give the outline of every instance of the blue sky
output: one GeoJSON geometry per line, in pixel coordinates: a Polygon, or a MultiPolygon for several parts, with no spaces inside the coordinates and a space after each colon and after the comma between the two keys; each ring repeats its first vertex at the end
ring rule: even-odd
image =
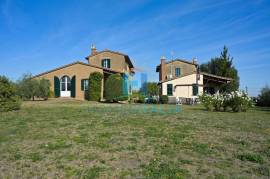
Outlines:
{"type": "Polygon", "coordinates": [[[132,1],[122,0],[107,1],[69,0],[23,0],[0,0],[0,75],[6,75],[14,80],[18,79],[22,74],[28,72],[35,74],[79,60],[87,62],[83,58],[90,53],[90,45],[95,44],[98,50],[109,49],[126,53],[131,57],[136,67],[147,72],[149,81],[158,81],[158,75],[155,71],[156,65],[160,63],[160,57],[164,55],[170,60],[172,50],[175,57],[191,60],[193,56],[197,58],[199,63],[203,63],[220,54],[224,45],[228,46],[230,54],[234,57],[234,64],[239,72],[241,83],[241,89],[247,86],[251,95],[256,95],[261,88],[270,82],[270,1],[264,0],[251,0],[239,1],[235,0],[219,1],[181,1],[136,0],[132,1]]]}

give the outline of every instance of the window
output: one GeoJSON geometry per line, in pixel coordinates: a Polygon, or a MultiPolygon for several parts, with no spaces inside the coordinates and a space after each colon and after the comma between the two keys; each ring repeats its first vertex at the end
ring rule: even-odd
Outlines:
{"type": "Polygon", "coordinates": [[[71,89],[71,82],[69,77],[67,76],[65,76],[61,78],[61,91],[70,91],[71,89]]]}
{"type": "Polygon", "coordinates": [[[102,62],[102,64],[101,64],[103,68],[110,68],[110,59],[103,59],[102,62]]]}
{"type": "Polygon", "coordinates": [[[167,94],[168,96],[172,96],[173,94],[173,85],[171,84],[167,84],[167,94]]]}
{"type": "Polygon", "coordinates": [[[197,84],[193,84],[192,86],[193,96],[197,96],[198,94],[198,85],[197,84]]]}
{"type": "Polygon", "coordinates": [[[181,75],[181,69],[179,68],[175,68],[175,76],[178,77],[181,75]]]}
{"type": "Polygon", "coordinates": [[[81,82],[81,90],[84,91],[88,90],[89,84],[89,80],[87,79],[82,79],[81,82]]]}

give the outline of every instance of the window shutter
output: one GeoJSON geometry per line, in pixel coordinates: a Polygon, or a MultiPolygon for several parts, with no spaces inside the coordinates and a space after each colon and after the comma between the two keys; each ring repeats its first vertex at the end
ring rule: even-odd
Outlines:
{"type": "Polygon", "coordinates": [[[198,86],[199,85],[195,84],[191,87],[193,87],[193,96],[197,96],[198,94],[198,86]]]}
{"type": "Polygon", "coordinates": [[[71,80],[71,97],[75,98],[76,94],[76,76],[74,75],[71,80]]]}
{"type": "Polygon", "coordinates": [[[104,67],[104,58],[101,62],[101,66],[104,67]]]}
{"type": "Polygon", "coordinates": [[[84,79],[82,79],[81,82],[81,91],[84,91],[84,79]]]}
{"type": "Polygon", "coordinates": [[[56,76],[54,76],[54,96],[57,97],[55,98],[60,97],[60,81],[58,77],[56,76]]]}
{"type": "Polygon", "coordinates": [[[111,67],[110,60],[111,59],[107,59],[107,66],[108,64],[107,68],[110,68],[111,67]]]}
{"type": "Polygon", "coordinates": [[[173,85],[171,84],[167,84],[167,95],[169,96],[173,95],[173,90],[172,92],[173,88],[173,85]]]}

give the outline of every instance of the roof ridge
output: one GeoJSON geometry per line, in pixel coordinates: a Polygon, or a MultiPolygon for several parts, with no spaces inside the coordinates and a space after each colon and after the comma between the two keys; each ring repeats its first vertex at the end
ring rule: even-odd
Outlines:
{"type": "Polygon", "coordinates": [[[50,73],[64,68],[77,64],[85,65],[88,66],[101,69],[104,70],[118,73],[122,73],[122,72],[106,68],[105,68],[98,66],[82,62],[83,61],[74,61],[74,62],[58,67],[51,70],[49,70],[39,74],[33,76],[32,78],[34,78],[50,73]]]}

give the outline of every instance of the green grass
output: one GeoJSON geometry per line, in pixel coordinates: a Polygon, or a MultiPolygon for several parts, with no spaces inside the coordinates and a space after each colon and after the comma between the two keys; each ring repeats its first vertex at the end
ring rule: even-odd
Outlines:
{"type": "Polygon", "coordinates": [[[107,104],[69,100],[48,100],[50,101],[24,102],[21,111],[0,113],[0,178],[268,178],[270,174],[270,109],[255,108],[245,113],[219,112],[207,112],[200,106],[183,106],[180,113],[176,113],[170,110],[171,105],[149,105],[107,104]],[[154,107],[163,108],[163,112],[158,112],[154,107]]]}

